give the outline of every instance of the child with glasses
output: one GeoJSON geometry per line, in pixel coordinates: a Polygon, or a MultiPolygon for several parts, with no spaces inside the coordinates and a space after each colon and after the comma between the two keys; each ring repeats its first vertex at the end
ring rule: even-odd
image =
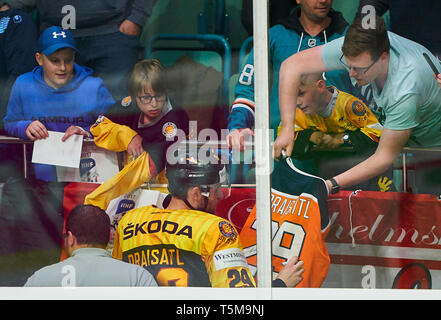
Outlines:
{"type": "MultiPolygon", "coordinates": [[[[164,67],[160,61],[156,59],[138,61],[133,68],[129,76],[127,86],[130,95],[116,105],[107,113],[99,118],[91,130],[97,145],[106,149],[118,152],[127,151],[125,164],[147,151],[158,169],[163,167],[167,148],[176,141],[177,137],[184,138],[188,135],[189,119],[185,111],[173,106],[167,94],[168,90],[165,76],[164,67]]],[[[156,182],[164,184],[164,175],[160,175],[156,182]]]]}

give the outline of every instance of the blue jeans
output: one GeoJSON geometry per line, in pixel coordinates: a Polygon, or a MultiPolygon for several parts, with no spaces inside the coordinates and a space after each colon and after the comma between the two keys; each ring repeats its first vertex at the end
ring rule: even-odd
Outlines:
{"type": "Polygon", "coordinates": [[[79,65],[88,66],[94,70],[94,76],[101,78],[115,100],[119,101],[128,95],[126,87],[126,80],[129,72],[139,59],[139,51],[140,47],[139,36],[131,36],[118,32],[107,34],[83,37],[76,38],[77,47],[79,51],[76,57],[76,61],[79,65]]]}

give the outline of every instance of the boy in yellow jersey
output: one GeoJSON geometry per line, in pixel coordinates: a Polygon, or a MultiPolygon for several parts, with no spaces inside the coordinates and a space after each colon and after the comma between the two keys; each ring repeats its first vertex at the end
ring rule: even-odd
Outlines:
{"type": "MultiPolygon", "coordinates": [[[[160,209],[152,205],[132,210],[126,213],[119,222],[114,242],[113,257],[134,264],[142,266],[152,273],[160,286],[239,287],[255,287],[255,282],[248,267],[239,239],[239,234],[230,222],[213,214],[218,202],[229,194],[228,179],[225,166],[212,154],[204,161],[187,151],[174,165],[167,162],[166,171],[171,199],[166,209],[160,209]]],[[[302,263],[293,258],[288,269],[279,276],[278,286],[295,286],[301,279],[302,263]]]]}
{"type": "MultiPolygon", "coordinates": [[[[297,101],[295,128],[295,142],[293,152],[293,157],[299,159],[316,158],[320,166],[324,166],[319,174],[320,176],[335,175],[335,170],[343,170],[342,167],[353,165],[354,157],[366,157],[376,150],[381,134],[382,127],[375,116],[361,100],[350,94],[343,92],[332,86],[327,86],[321,74],[308,74],[301,77],[297,101]],[[316,150],[328,151],[342,147],[351,147],[352,152],[321,152],[315,155],[311,151],[314,146],[316,150]],[[334,172],[330,172],[330,168],[334,168],[334,172]],[[348,164],[342,159],[349,160],[348,164]]],[[[372,182],[363,185],[363,189],[367,189],[383,191],[392,191],[392,179],[382,176],[375,179],[375,186],[372,186],[372,182]]]]}
{"type": "Polygon", "coordinates": [[[341,146],[350,145],[357,149],[357,151],[367,151],[370,147],[375,148],[378,143],[381,133],[382,127],[377,119],[361,100],[332,86],[328,87],[323,79],[321,74],[309,74],[301,77],[301,83],[298,94],[297,103],[295,127],[295,154],[300,155],[304,154],[310,149],[311,145],[329,149],[334,149],[341,146]]]}

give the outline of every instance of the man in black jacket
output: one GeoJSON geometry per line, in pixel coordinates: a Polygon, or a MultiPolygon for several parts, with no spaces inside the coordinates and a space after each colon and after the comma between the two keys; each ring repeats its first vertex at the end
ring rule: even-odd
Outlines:
{"type": "Polygon", "coordinates": [[[95,76],[101,77],[115,100],[119,100],[127,96],[125,89],[125,78],[132,67],[138,61],[139,53],[139,37],[143,27],[152,12],[152,0],[104,0],[94,1],[72,0],[3,0],[11,7],[30,11],[36,7],[39,14],[40,29],[43,30],[52,25],[58,25],[70,31],[74,37],[79,51],[76,61],[81,65],[91,67],[95,72],[95,76]]]}
{"type": "Polygon", "coordinates": [[[31,71],[37,64],[35,58],[35,54],[37,46],[38,35],[36,26],[29,15],[19,10],[10,9],[6,4],[0,7],[0,135],[5,135],[6,133],[3,129],[3,119],[5,115],[11,89],[17,77],[22,74],[31,71]]]}
{"type": "MultiPolygon", "coordinates": [[[[8,5],[0,5],[0,135],[7,135],[6,131],[4,130],[3,119],[6,114],[7,106],[11,89],[17,77],[24,73],[31,71],[37,64],[35,58],[38,36],[37,28],[32,19],[28,14],[20,10],[10,9],[8,5]]],[[[0,144],[0,181],[4,181],[9,178],[15,175],[22,176],[23,157],[21,145],[7,144],[0,144]]]]}

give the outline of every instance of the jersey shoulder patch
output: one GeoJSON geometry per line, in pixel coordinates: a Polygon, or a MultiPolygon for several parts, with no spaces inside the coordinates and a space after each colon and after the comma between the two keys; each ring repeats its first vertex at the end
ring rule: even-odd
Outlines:
{"type": "Polygon", "coordinates": [[[123,107],[127,107],[131,105],[132,101],[132,100],[131,96],[128,96],[124,98],[121,101],[121,106],[123,107]]]}
{"type": "Polygon", "coordinates": [[[355,115],[359,116],[363,116],[365,115],[367,111],[366,108],[363,103],[358,100],[354,100],[352,104],[352,111],[355,115]]]}

